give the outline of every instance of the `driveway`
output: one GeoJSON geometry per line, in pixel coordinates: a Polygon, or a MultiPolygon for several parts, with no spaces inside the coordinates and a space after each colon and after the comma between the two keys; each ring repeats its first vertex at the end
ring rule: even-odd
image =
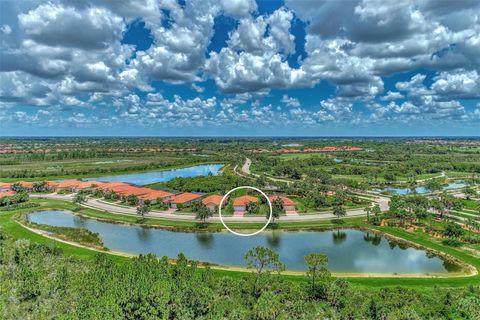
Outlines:
{"type": "MultiPolygon", "coordinates": [[[[108,212],[114,214],[136,215],[136,208],[128,207],[110,203],[98,199],[88,198],[86,203],[81,204],[82,206],[108,212]]],[[[312,214],[282,216],[276,220],[283,221],[291,221],[289,222],[300,221],[330,220],[337,217],[331,212],[321,212],[312,214]]],[[[178,214],[165,211],[152,211],[145,216],[165,219],[169,220],[186,221],[199,221],[195,219],[195,215],[189,214],[178,214]]],[[[236,217],[232,216],[223,217],[224,222],[265,222],[265,217],[255,216],[236,217]]],[[[64,195],[54,193],[50,194],[32,194],[30,197],[54,199],[66,201],[73,201],[74,194],[64,195]]],[[[351,210],[347,210],[346,217],[352,217],[365,216],[366,214],[363,209],[353,209],[351,210]]],[[[388,209],[388,198],[380,197],[376,201],[378,202],[383,212],[388,209]]],[[[209,222],[220,222],[220,217],[217,215],[209,218],[209,222]]]]}

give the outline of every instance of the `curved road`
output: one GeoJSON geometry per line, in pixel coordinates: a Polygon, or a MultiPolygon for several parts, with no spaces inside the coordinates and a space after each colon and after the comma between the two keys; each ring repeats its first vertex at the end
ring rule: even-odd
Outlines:
{"type": "MultiPolygon", "coordinates": [[[[136,212],[136,208],[123,206],[110,203],[98,199],[88,198],[86,203],[83,203],[82,206],[104,211],[115,214],[137,215],[136,212]]],[[[282,216],[276,220],[279,221],[302,221],[325,220],[336,218],[332,212],[321,212],[312,214],[282,216]]],[[[187,214],[178,214],[166,211],[152,211],[144,216],[171,220],[190,221],[196,221],[195,215],[187,214]]],[[[230,222],[248,223],[253,222],[265,222],[265,217],[258,216],[250,217],[252,216],[239,217],[227,216],[229,217],[223,217],[223,221],[230,222]]],[[[68,201],[73,201],[73,194],[65,195],[53,193],[51,194],[32,194],[31,197],[54,199],[68,201]]],[[[363,209],[353,209],[347,211],[346,217],[357,217],[367,215],[363,209]]],[[[385,197],[378,197],[375,201],[378,203],[382,211],[387,211],[389,199],[385,197]]],[[[209,218],[209,221],[214,222],[220,222],[220,218],[217,215],[209,218]]]]}

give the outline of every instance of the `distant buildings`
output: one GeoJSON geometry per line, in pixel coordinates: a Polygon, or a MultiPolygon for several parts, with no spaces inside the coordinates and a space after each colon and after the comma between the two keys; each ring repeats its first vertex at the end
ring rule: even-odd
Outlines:
{"type": "Polygon", "coordinates": [[[338,147],[332,146],[326,146],[328,147],[318,148],[293,149],[254,149],[246,150],[247,152],[260,153],[318,153],[339,152],[343,152],[360,151],[364,149],[357,147],[342,146],[338,147]]]}

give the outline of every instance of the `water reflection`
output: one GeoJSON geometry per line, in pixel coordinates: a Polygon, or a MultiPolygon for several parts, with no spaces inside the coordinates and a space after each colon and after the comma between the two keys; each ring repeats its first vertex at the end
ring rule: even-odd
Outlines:
{"type": "Polygon", "coordinates": [[[196,239],[200,245],[204,248],[209,249],[213,247],[213,244],[214,238],[212,233],[200,232],[202,233],[195,233],[196,239]]]}
{"type": "Polygon", "coordinates": [[[137,235],[139,240],[142,242],[148,242],[151,238],[151,229],[149,228],[139,228],[135,231],[137,231],[137,235]]]}
{"type": "Polygon", "coordinates": [[[68,227],[81,227],[99,234],[106,247],[112,250],[135,254],[153,253],[159,256],[174,258],[180,253],[184,253],[189,259],[233,266],[245,266],[244,255],[250,249],[256,246],[264,246],[272,249],[279,253],[281,259],[289,270],[307,270],[304,258],[308,253],[319,252],[326,254],[329,258],[329,270],[343,272],[401,273],[422,273],[445,272],[455,270],[451,263],[446,263],[439,257],[422,250],[411,247],[404,243],[389,241],[380,235],[351,229],[344,229],[332,231],[303,231],[291,232],[276,230],[266,231],[252,237],[239,237],[226,232],[214,233],[203,232],[199,233],[179,232],[104,222],[91,219],[85,219],[65,211],[47,211],[28,214],[29,220],[36,223],[68,227]]]}
{"type": "Polygon", "coordinates": [[[267,233],[266,238],[267,243],[273,248],[277,248],[280,246],[281,242],[281,231],[276,230],[272,230],[274,231],[267,233]]]}
{"type": "Polygon", "coordinates": [[[346,240],[347,238],[347,233],[338,229],[338,230],[333,232],[332,235],[332,239],[334,244],[340,244],[346,240]]]}

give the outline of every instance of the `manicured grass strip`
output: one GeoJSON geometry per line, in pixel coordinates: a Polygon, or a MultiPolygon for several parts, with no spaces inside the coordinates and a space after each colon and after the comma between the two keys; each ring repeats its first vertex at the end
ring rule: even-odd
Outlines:
{"type": "MultiPolygon", "coordinates": [[[[349,281],[359,284],[371,286],[401,285],[404,286],[431,286],[454,287],[473,285],[477,285],[480,284],[480,275],[478,274],[474,276],[450,278],[349,278],[349,281]]],[[[426,235],[418,233],[412,233],[405,230],[391,227],[368,226],[371,228],[378,231],[419,244],[427,248],[442,252],[467,263],[473,266],[479,271],[480,269],[480,259],[477,258],[457,249],[443,245],[439,243],[430,240],[426,235]]]]}
{"type": "MultiPolygon", "coordinates": [[[[326,229],[334,227],[353,227],[368,228],[409,241],[413,242],[430,249],[445,253],[471,265],[480,271],[480,259],[472,256],[463,251],[440,244],[429,239],[426,235],[418,233],[411,233],[401,229],[390,227],[381,227],[363,224],[363,218],[344,219],[345,223],[341,225],[328,221],[283,222],[278,225],[281,229],[290,229],[313,228],[326,229]]],[[[102,253],[53,240],[35,233],[23,227],[12,219],[15,213],[36,211],[40,208],[34,208],[8,212],[0,212],[0,225],[5,233],[10,236],[18,239],[23,238],[36,242],[60,248],[66,255],[74,255],[90,261],[95,255],[102,253]]],[[[480,284],[480,275],[467,277],[437,278],[403,278],[373,277],[369,278],[361,277],[348,278],[348,281],[357,286],[428,286],[455,287],[480,284]]],[[[97,210],[81,208],[71,203],[55,200],[35,199],[42,205],[41,209],[58,209],[71,210],[81,214],[100,217],[110,220],[114,218],[121,219],[126,223],[125,219],[139,220],[132,216],[123,216],[101,212],[97,210]]],[[[213,270],[216,275],[240,276],[244,273],[233,270],[221,270],[213,270]]],[[[284,275],[285,280],[300,282],[306,281],[306,277],[302,275],[284,275]]],[[[164,222],[183,225],[193,225],[193,222],[167,221],[164,222]]],[[[125,261],[126,257],[112,255],[112,259],[116,261],[125,261]]],[[[150,219],[158,225],[162,221],[158,219],[150,219]]],[[[244,223],[240,227],[245,228],[244,223]]]]}

